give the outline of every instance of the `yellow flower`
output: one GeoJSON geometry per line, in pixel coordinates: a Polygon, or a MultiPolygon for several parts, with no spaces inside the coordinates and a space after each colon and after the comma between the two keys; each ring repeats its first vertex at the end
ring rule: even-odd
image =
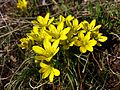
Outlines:
{"type": "Polygon", "coordinates": [[[85,53],[87,50],[91,52],[93,51],[93,45],[94,47],[97,43],[97,41],[93,39],[90,39],[91,32],[89,32],[84,36],[83,32],[80,32],[78,35],[78,40],[76,40],[75,44],[76,46],[80,46],[80,51],[81,53],[85,53]]]}
{"type": "Polygon", "coordinates": [[[72,24],[71,22],[69,22],[71,26],[70,25],[71,28],[68,34],[67,33],[68,39],[69,40],[71,40],[75,34],[76,35],[78,33],[78,29],[79,31],[81,27],[81,22],[79,25],[79,21],[77,19],[73,19],[75,20],[72,20],[72,24]]]}
{"type": "Polygon", "coordinates": [[[61,14],[59,17],[59,21],[62,22],[66,21],[65,20],[65,19],[61,14]]]}
{"type": "Polygon", "coordinates": [[[40,64],[41,68],[42,67],[39,71],[40,73],[44,73],[42,75],[42,79],[44,79],[48,77],[49,75],[49,81],[52,82],[53,82],[54,75],[55,76],[59,76],[60,75],[60,71],[57,69],[56,69],[53,67],[42,62],[40,64]]]}
{"type": "Polygon", "coordinates": [[[105,42],[107,39],[107,37],[106,36],[102,36],[102,33],[99,33],[97,37],[97,40],[101,42],[105,42]]]}
{"type": "Polygon", "coordinates": [[[108,39],[107,38],[106,36],[102,36],[102,33],[96,32],[94,34],[95,41],[96,39],[98,41],[97,44],[98,46],[102,46],[99,42],[104,42],[108,39]]]}
{"type": "Polygon", "coordinates": [[[21,38],[20,41],[22,43],[17,45],[23,49],[27,49],[28,48],[29,40],[31,39],[27,38],[21,38]]]}
{"type": "Polygon", "coordinates": [[[55,54],[59,51],[59,46],[58,48],[59,42],[59,40],[55,40],[51,46],[51,43],[47,37],[45,40],[44,38],[43,44],[44,48],[43,48],[39,46],[33,46],[32,49],[35,53],[40,54],[34,58],[37,60],[45,60],[49,62],[55,54]]]}
{"type": "Polygon", "coordinates": [[[39,16],[37,17],[37,21],[35,20],[32,21],[32,23],[39,26],[40,27],[44,27],[48,26],[53,22],[54,18],[53,16],[50,20],[49,18],[50,16],[50,13],[47,13],[45,17],[39,16]]]}
{"type": "Polygon", "coordinates": [[[74,18],[74,16],[70,15],[66,17],[65,22],[66,20],[66,25],[70,27],[71,25],[72,27],[71,20],[75,19],[74,18]]]}
{"type": "Polygon", "coordinates": [[[99,25],[95,26],[96,22],[95,18],[94,20],[92,20],[90,24],[86,21],[81,22],[81,25],[80,23],[82,30],[83,28],[84,33],[85,32],[88,31],[86,32],[93,31],[98,31],[101,26],[102,25],[99,25]]]}
{"type": "Polygon", "coordinates": [[[74,18],[72,15],[68,15],[65,19],[65,17],[61,15],[59,17],[59,21],[58,21],[54,24],[58,24],[62,22],[64,22],[62,23],[66,22],[67,26],[71,26],[71,20],[75,19],[74,18]]]}
{"type": "Polygon", "coordinates": [[[52,37],[48,34],[45,32],[45,28],[41,28],[38,26],[33,26],[33,31],[32,29],[31,33],[27,33],[28,38],[29,37],[32,37],[35,41],[40,42],[41,42],[45,39],[43,38],[47,38],[51,39],[52,37]]]}
{"type": "Polygon", "coordinates": [[[18,0],[17,7],[18,8],[23,9],[21,10],[26,9],[27,9],[27,1],[25,0],[18,0]]]}
{"type": "Polygon", "coordinates": [[[58,24],[62,22],[65,22],[66,21],[67,26],[70,26],[71,24],[71,22],[69,22],[75,18],[71,15],[69,15],[65,18],[64,16],[60,15],[59,18],[59,22],[57,22],[58,24]]]}
{"type": "Polygon", "coordinates": [[[59,21],[57,21],[53,24],[55,25],[59,25],[62,21],[63,24],[65,22],[65,18],[61,15],[59,17],[59,21]]]}
{"type": "Polygon", "coordinates": [[[77,31],[81,28],[81,22],[80,25],[78,19],[74,19],[73,22],[72,28],[75,34],[76,32],[77,31]]]}
{"type": "Polygon", "coordinates": [[[64,23],[62,22],[58,24],[57,28],[53,25],[52,24],[48,27],[49,28],[49,30],[46,30],[47,33],[51,36],[53,37],[53,41],[54,39],[66,40],[67,39],[67,36],[66,35],[70,31],[70,27],[64,28],[64,23]],[[64,29],[63,28],[64,28],[64,29]]]}

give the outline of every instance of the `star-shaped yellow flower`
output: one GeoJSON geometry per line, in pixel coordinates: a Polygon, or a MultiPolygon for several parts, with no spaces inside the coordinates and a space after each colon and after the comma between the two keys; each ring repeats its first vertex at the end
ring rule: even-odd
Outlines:
{"type": "Polygon", "coordinates": [[[60,71],[57,69],[56,69],[53,67],[42,62],[40,64],[41,68],[42,67],[39,71],[40,73],[44,73],[42,75],[42,79],[44,79],[48,77],[49,75],[49,81],[52,82],[53,82],[54,75],[55,76],[59,76],[60,75],[60,71]]]}
{"type": "Polygon", "coordinates": [[[95,18],[94,20],[92,20],[90,24],[86,21],[81,22],[81,28],[82,28],[84,32],[94,31],[98,31],[101,26],[102,25],[99,25],[95,26],[96,22],[95,18]]]}
{"type": "Polygon", "coordinates": [[[20,41],[22,43],[17,45],[23,49],[27,49],[28,47],[28,46],[30,39],[28,38],[21,38],[20,41]]]}
{"type": "Polygon", "coordinates": [[[45,60],[49,62],[55,54],[59,51],[59,46],[58,48],[59,42],[59,40],[55,40],[51,46],[51,43],[48,38],[46,39],[44,39],[43,44],[44,48],[43,48],[39,46],[33,46],[32,49],[35,53],[40,54],[36,56],[35,59],[38,60],[45,60]]]}
{"type": "Polygon", "coordinates": [[[22,10],[27,8],[27,1],[25,0],[18,0],[17,7],[18,8],[22,9],[22,10]]]}
{"type": "Polygon", "coordinates": [[[39,16],[37,17],[37,21],[35,20],[32,21],[33,24],[37,25],[42,28],[43,27],[49,26],[52,22],[53,22],[54,18],[53,16],[50,20],[50,13],[47,13],[45,17],[39,16]]]}
{"type": "Polygon", "coordinates": [[[70,15],[68,15],[65,20],[66,21],[66,25],[70,27],[72,24],[71,25],[71,20],[75,19],[74,18],[74,16],[70,15]]]}
{"type": "Polygon", "coordinates": [[[53,41],[55,39],[66,40],[67,38],[66,34],[70,31],[70,27],[64,28],[64,23],[62,22],[58,24],[57,28],[53,25],[51,24],[48,28],[50,29],[45,31],[49,34],[49,35],[53,37],[53,41]]]}
{"type": "Polygon", "coordinates": [[[106,36],[102,36],[102,33],[96,32],[95,31],[94,36],[94,37],[97,42],[98,47],[99,46],[103,46],[99,43],[101,42],[105,42],[107,39],[107,37],[106,36]]]}
{"type": "Polygon", "coordinates": [[[72,19],[72,23],[70,22],[69,21],[71,29],[70,30],[68,34],[67,35],[69,42],[73,37],[75,34],[76,36],[81,27],[81,22],[80,25],[78,19],[74,19],[73,21],[72,19]]]}
{"type": "Polygon", "coordinates": [[[46,28],[41,28],[38,26],[33,26],[33,31],[32,29],[31,33],[27,33],[27,36],[30,37],[31,37],[36,41],[40,43],[41,42],[45,39],[43,38],[47,38],[51,39],[52,37],[47,33],[46,33],[44,29],[46,28]]]}
{"type": "Polygon", "coordinates": [[[85,53],[87,50],[91,52],[93,51],[93,45],[94,47],[97,43],[97,41],[93,39],[90,39],[91,32],[88,32],[84,37],[84,33],[82,32],[81,31],[78,35],[78,40],[76,40],[75,44],[76,46],[80,46],[80,51],[81,53],[85,53]]]}

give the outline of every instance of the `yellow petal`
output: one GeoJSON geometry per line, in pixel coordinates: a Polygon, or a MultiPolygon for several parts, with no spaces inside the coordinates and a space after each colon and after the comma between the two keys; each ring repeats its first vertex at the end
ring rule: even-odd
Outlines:
{"type": "Polygon", "coordinates": [[[98,39],[99,38],[102,36],[102,33],[97,32],[95,33],[98,39]]]}
{"type": "MultiPolygon", "coordinates": [[[[46,71],[45,68],[41,68],[39,71],[39,73],[44,73],[46,71]]],[[[47,68],[46,67],[46,69],[47,69],[47,68]]]]}
{"type": "Polygon", "coordinates": [[[49,81],[52,82],[53,82],[54,74],[53,70],[52,70],[49,77],[49,81]]]}
{"type": "Polygon", "coordinates": [[[18,4],[19,4],[23,1],[20,0],[18,0],[18,4]]]}
{"type": "Polygon", "coordinates": [[[72,27],[72,23],[68,20],[67,19],[66,24],[67,26],[72,27]]]}
{"type": "Polygon", "coordinates": [[[59,31],[63,30],[64,24],[63,22],[62,22],[58,24],[57,29],[59,31]]]}
{"type": "Polygon", "coordinates": [[[66,20],[70,21],[75,18],[71,15],[70,15],[66,17],[66,20]]]}
{"type": "Polygon", "coordinates": [[[22,9],[26,9],[27,7],[27,1],[25,0],[18,0],[17,7],[18,8],[22,9]]]}
{"type": "Polygon", "coordinates": [[[46,62],[48,62],[52,59],[53,55],[52,55],[44,60],[48,61],[46,62]]]}
{"type": "Polygon", "coordinates": [[[79,40],[83,39],[84,37],[83,31],[82,33],[81,31],[78,35],[79,40]]]}
{"type": "Polygon", "coordinates": [[[89,41],[90,39],[91,32],[87,32],[87,33],[84,39],[85,41],[89,41]]]}
{"type": "Polygon", "coordinates": [[[48,21],[48,25],[49,25],[54,21],[54,17],[53,17],[48,21]]]}
{"type": "Polygon", "coordinates": [[[42,56],[35,56],[35,59],[38,60],[44,60],[48,57],[44,56],[40,55],[42,56]]]}
{"type": "Polygon", "coordinates": [[[47,71],[49,67],[48,65],[47,67],[43,68],[42,67],[39,71],[39,73],[43,73],[47,71]]]}
{"type": "Polygon", "coordinates": [[[80,47],[80,52],[83,53],[84,53],[88,50],[83,46],[80,47]]]}
{"type": "Polygon", "coordinates": [[[70,27],[69,27],[65,28],[65,29],[61,31],[61,35],[62,34],[66,35],[70,30],[70,27]]]}
{"type": "Polygon", "coordinates": [[[28,43],[28,39],[26,38],[21,38],[20,41],[24,43],[28,43]]]}
{"type": "Polygon", "coordinates": [[[46,23],[44,24],[48,24],[47,23],[49,19],[50,13],[47,13],[45,17],[45,21],[46,23]]]}
{"type": "Polygon", "coordinates": [[[65,29],[61,31],[60,36],[60,40],[66,40],[67,38],[66,34],[70,31],[70,27],[69,27],[65,28],[65,29]]]}
{"type": "Polygon", "coordinates": [[[50,24],[48,28],[49,28],[50,31],[55,33],[57,31],[55,26],[51,24],[50,24]]]}
{"type": "Polygon", "coordinates": [[[91,31],[98,31],[101,26],[102,25],[98,25],[91,31]]]}
{"type": "Polygon", "coordinates": [[[27,2],[28,1],[24,0],[23,1],[24,8],[27,8],[27,2]]]}
{"type": "Polygon", "coordinates": [[[80,26],[77,26],[73,28],[75,36],[77,33],[77,32],[80,28],[80,26]]]}
{"type": "Polygon", "coordinates": [[[59,76],[60,75],[60,71],[57,69],[53,68],[54,74],[55,76],[59,76]]]}
{"type": "Polygon", "coordinates": [[[93,39],[88,42],[89,46],[95,46],[97,43],[97,41],[93,39]]]}
{"type": "Polygon", "coordinates": [[[79,37],[75,36],[70,40],[72,42],[77,40],[78,38],[79,37]]]}
{"type": "Polygon", "coordinates": [[[73,46],[75,42],[76,41],[71,41],[73,42],[70,42],[68,46],[73,46]]]}
{"type": "Polygon", "coordinates": [[[96,21],[95,19],[91,21],[90,26],[92,30],[95,26],[96,22],[96,21]]]}
{"type": "Polygon", "coordinates": [[[35,25],[37,26],[33,26],[33,30],[34,34],[39,34],[38,30],[39,26],[35,25]]]}
{"type": "Polygon", "coordinates": [[[93,47],[88,45],[85,46],[88,51],[92,52],[93,51],[93,47]]]}
{"type": "Polygon", "coordinates": [[[59,40],[55,40],[52,45],[52,48],[55,49],[58,47],[59,43],[60,40],[58,39],[59,40]]]}
{"type": "Polygon", "coordinates": [[[68,37],[64,34],[61,34],[60,39],[61,40],[66,40],[67,38],[68,37]]]}
{"type": "Polygon", "coordinates": [[[73,46],[77,40],[78,39],[77,35],[76,37],[73,37],[70,41],[69,46],[73,46]]]}
{"type": "Polygon", "coordinates": [[[45,40],[44,38],[43,45],[46,51],[47,50],[50,48],[51,48],[51,43],[47,37],[45,40]]]}
{"type": "Polygon", "coordinates": [[[51,31],[46,30],[46,31],[49,34],[50,38],[48,38],[50,40],[52,39],[52,37],[54,38],[56,38],[56,33],[54,33],[51,31]],[[53,36],[51,37],[51,36],[53,36]]]}
{"type": "Polygon", "coordinates": [[[38,21],[40,25],[44,25],[44,18],[42,16],[38,16],[37,18],[37,22],[38,21]]]}
{"type": "Polygon", "coordinates": [[[78,20],[76,19],[73,20],[73,25],[74,27],[78,26],[78,20]]]}
{"type": "Polygon", "coordinates": [[[44,49],[42,47],[38,46],[33,46],[32,49],[35,53],[40,54],[45,54],[46,53],[44,49]]]}
{"type": "Polygon", "coordinates": [[[83,28],[81,29],[88,30],[89,24],[87,21],[82,21],[84,22],[80,22],[82,23],[81,27],[83,28]]]}
{"type": "Polygon", "coordinates": [[[42,62],[40,62],[40,66],[43,68],[49,67],[48,66],[48,65],[42,62]]]}
{"type": "Polygon", "coordinates": [[[28,40],[34,40],[34,38],[28,33],[26,33],[26,34],[28,38],[28,40]]]}
{"type": "Polygon", "coordinates": [[[27,2],[26,0],[22,0],[25,5],[27,2]]]}
{"type": "Polygon", "coordinates": [[[81,41],[77,40],[76,40],[74,44],[74,45],[79,46],[83,45],[81,43],[81,41]]]}
{"type": "MultiPolygon", "coordinates": [[[[43,39],[48,39],[48,40],[52,39],[52,35],[51,37],[44,29],[43,31],[43,39]]],[[[41,34],[40,33],[40,35],[41,35],[41,34]]]]}
{"type": "Polygon", "coordinates": [[[53,57],[59,50],[59,46],[54,52],[53,57]]]}
{"type": "Polygon", "coordinates": [[[51,72],[51,68],[48,68],[42,75],[42,79],[43,79],[47,78],[50,74],[51,72]]]}
{"type": "Polygon", "coordinates": [[[33,19],[32,24],[38,25],[39,24],[35,19],[34,21],[33,19]]]}
{"type": "Polygon", "coordinates": [[[99,37],[98,41],[103,42],[104,42],[108,39],[107,38],[106,36],[100,36],[100,39],[99,37]]]}
{"type": "Polygon", "coordinates": [[[79,26],[80,30],[83,26],[82,23],[80,23],[79,26]]]}
{"type": "Polygon", "coordinates": [[[61,14],[59,17],[60,22],[64,22],[65,20],[65,19],[61,14]]]}

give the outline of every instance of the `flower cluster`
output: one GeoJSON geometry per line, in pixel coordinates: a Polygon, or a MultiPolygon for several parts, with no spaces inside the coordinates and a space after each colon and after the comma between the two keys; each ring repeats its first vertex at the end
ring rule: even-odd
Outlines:
{"type": "Polygon", "coordinates": [[[42,79],[49,77],[49,81],[52,82],[53,82],[53,80],[54,76],[58,76],[60,75],[60,71],[58,69],[54,68],[53,59],[56,54],[60,49],[60,47],[64,49],[70,49],[68,48],[74,45],[79,47],[81,53],[85,53],[88,51],[92,52],[95,45],[97,45],[101,46],[100,42],[105,42],[107,39],[107,37],[102,35],[103,34],[99,32],[99,28],[102,26],[100,25],[95,26],[96,22],[96,20],[92,20],[90,24],[86,21],[83,21],[79,23],[79,20],[73,16],[72,15],[68,15],[66,18],[61,15],[59,17],[56,21],[54,17],[50,18],[50,13],[47,13],[45,17],[39,16],[38,15],[37,20],[33,20],[32,22],[33,24],[33,28],[30,33],[26,33],[27,37],[25,38],[20,39],[21,44],[18,45],[23,49],[32,49],[36,54],[35,58],[35,62],[39,62],[41,68],[39,72],[42,73],[42,79]]]}
{"type": "Polygon", "coordinates": [[[22,9],[22,10],[27,8],[27,1],[25,0],[18,0],[17,7],[17,8],[22,9]]]}

